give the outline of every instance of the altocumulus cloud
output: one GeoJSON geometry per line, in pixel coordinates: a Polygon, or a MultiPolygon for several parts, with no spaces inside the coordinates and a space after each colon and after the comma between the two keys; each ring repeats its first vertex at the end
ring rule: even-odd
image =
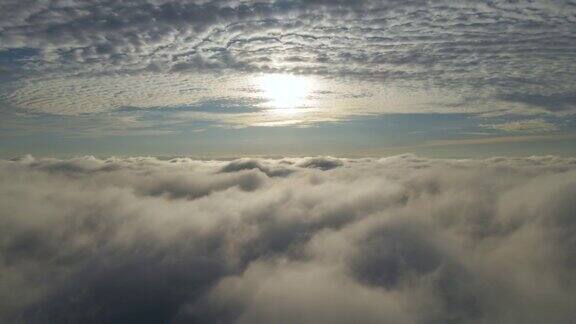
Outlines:
{"type": "MultiPolygon", "coordinates": [[[[224,99],[242,100],[250,94],[240,90],[251,74],[282,72],[316,76],[338,94],[324,92],[314,94],[334,106],[333,100],[347,100],[338,106],[350,106],[352,97],[358,99],[357,108],[340,112],[346,116],[373,113],[408,112],[512,113],[524,115],[542,114],[573,115],[576,110],[574,40],[576,4],[571,0],[508,1],[500,0],[485,2],[472,1],[326,0],[321,1],[285,0],[223,0],[61,1],[4,0],[0,5],[0,63],[6,77],[0,80],[0,101],[23,112],[75,116],[108,112],[128,106],[143,108],[170,107],[224,99]],[[387,102],[371,109],[358,97],[365,95],[387,102]],[[346,91],[337,87],[344,82],[346,91]]],[[[312,121],[343,119],[343,115],[331,114],[330,118],[315,116],[312,121]]],[[[222,122],[231,123],[222,116],[210,116],[222,122]]],[[[250,122],[234,123],[256,125],[255,115],[250,122]]]]}
{"type": "Polygon", "coordinates": [[[201,161],[184,158],[168,160],[141,157],[100,159],[89,157],[66,160],[27,158],[0,161],[0,321],[15,323],[473,323],[573,323],[576,313],[576,223],[575,212],[576,160],[556,157],[496,158],[481,160],[432,160],[409,155],[377,159],[296,158],[223,161],[201,161]]]}

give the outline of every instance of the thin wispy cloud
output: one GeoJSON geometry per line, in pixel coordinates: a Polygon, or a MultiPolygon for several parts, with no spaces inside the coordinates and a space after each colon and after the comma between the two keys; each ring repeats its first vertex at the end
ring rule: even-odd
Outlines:
{"type": "Polygon", "coordinates": [[[499,130],[507,132],[534,133],[540,133],[554,131],[558,129],[558,128],[555,124],[548,122],[543,119],[529,119],[525,120],[522,120],[504,123],[498,124],[482,124],[479,126],[483,128],[499,130]]]}

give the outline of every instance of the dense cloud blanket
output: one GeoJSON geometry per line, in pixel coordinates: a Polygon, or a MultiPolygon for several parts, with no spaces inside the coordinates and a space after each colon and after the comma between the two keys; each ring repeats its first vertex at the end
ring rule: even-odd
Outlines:
{"type": "Polygon", "coordinates": [[[27,157],[0,162],[0,322],[5,323],[456,323],[574,323],[576,312],[576,159],[552,157],[500,158],[481,160],[434,160],[407,155],[378,159],[295,158],[206,161],[188,159],[124,158],[99,159],[91,157],[63,160],[27,157]]]}

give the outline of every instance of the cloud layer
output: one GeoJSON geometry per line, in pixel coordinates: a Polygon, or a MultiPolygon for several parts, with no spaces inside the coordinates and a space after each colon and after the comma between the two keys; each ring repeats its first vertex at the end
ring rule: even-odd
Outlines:
{"type": "MultiPolygon", "coordinates": [[[[572,62],[574,58],[562,55],[573,51],[575,2],[569,1],[495,1],[490,3],[437,1],[303,1],[182,1],[151,0],[139,2],[94,1],[8,1],[3,12],[1,41],[3,48],[19,48],[38,49],[44,59],[33,62],[29,69],[108,72],[112,71],[169,69],[173,71],[203,68],[227,68],[244,70],[288,68],[303,71],[352,74],[357,73],[366,76],[401,76],[408,73],[415,77],[424,72],[430,80],[445,74],[454,76],[479,75],[466,70],[475,66],[486,69],[483,73],[502,74],[496,68],[506,68],[508,72],[524,72],[532,65],[532,73],[551,72],[566,73],[563,63],[572,62]]],[[[13,56],[29,57],[39,53],[21,50],[13,56]]]]}
{"type": "MultiPolygon", "coordinates": [[[[372,0],[282,1],[163,0],[129,1],[3,1],[0,8],[0,63],[4,81],[0,86],[0,102],[23,111],[65,115],[108,112],[128,106],[151,108],[191,105],[212,100],[253,98],[257,90],[245,84],[255,72],[288,72],[313,76],[328,87],[312,95],[320,101],[312,106],[321,110],[293,120],[292,125],[343,119],[350,116],[400,112],[431,112],[545,114],[567,115],[575,112],[575,57],[576,4],[573,0],[532,1],[422,1],[372,0]],[[340,89],[335,81],[346,83],[340,89]]],[[[211,115],[212,119],[228,124],[262,125],[262,117],[255,113],[245,116],[211,115]]]]}
{"type": "Polygon", "coordinates": [[[167,160],[140,157],[99,159],[91,157],[64,160],[27,157],[0,162],[0,311],[2,322],[47,323],[140,323],[144,322],[187,323],[571,323],[576,315],[575,223],[576,160],[556,157],[496,158],[481,160],[435,160],[404,155],[380,159],[295,158],[206,161],[177,158],[167,160]]]}

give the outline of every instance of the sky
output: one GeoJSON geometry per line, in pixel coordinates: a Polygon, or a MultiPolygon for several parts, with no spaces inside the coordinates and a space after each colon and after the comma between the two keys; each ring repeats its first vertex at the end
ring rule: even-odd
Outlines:
{"type": "Polygon", "coordinates": [[[0,0],[0,323],[29,324],[61,323],[104,324],[381,324],[575,324],[576,313],[576,0],[0,0]]]}
{"type": "Polygon", "coordinates": [[[31,153],[40,156],[108,155],[182,155],[199,157],[332,155],[337,156],[385,156],[407,152],[438,157],[486,157],[496,155],[574,155],[576,151],[576,4],[573,0],[504,1],[334,0],[313,1],[281,0],[241,1],[201,0],[197,1],[167,0],[117,1],[103,0],[1,0],[0,5],[0,156],[9,157],[31,153]]]}

